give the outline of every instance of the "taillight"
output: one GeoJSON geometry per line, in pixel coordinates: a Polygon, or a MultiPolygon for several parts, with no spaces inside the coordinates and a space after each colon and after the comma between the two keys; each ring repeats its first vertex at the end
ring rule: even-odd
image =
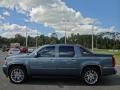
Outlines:
{"type": "Polygon", "coordinates": [[[114,56],[112,56],[112,67],[115,67],[115,63],[116,64],[114,56]]]}

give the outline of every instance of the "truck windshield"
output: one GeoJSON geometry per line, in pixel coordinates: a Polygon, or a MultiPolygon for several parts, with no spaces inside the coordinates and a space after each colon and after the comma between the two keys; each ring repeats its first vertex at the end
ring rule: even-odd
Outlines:
{"type": "Polygon", "coordinates": [[[35,49],[34,50],[33,52],[28,55],[33,55],[40,50],[43,46],[41,46],[35,49]]]}

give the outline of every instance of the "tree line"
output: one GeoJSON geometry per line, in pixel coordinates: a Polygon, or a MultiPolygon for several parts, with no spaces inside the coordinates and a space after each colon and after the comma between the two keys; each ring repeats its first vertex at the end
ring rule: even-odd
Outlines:
{"type": "MultiPolygon", "coordinates": [[[[47,37],[49,36],[42,35],[35,37],[28,36],[28,46],[31,47],[35,47],[36,45],[36,39],[37,37],[38,46],[40,46],[46,44],[64,44],[65,37],[58,38],[56,34],[54,33],[50,36],[52,37],[47,37]]],[[[94,35],[93,38],[94,36],[94,48],[103,49],[120,49],[120,41],[119,39],[115,39],[110,37],[104,37],[99,35],[98,37],[98,35],[94,35]]],[[[67,44],[78,44],[90,49],[92,45],[91,46],[92,41],[92,35],[84,35],[76,34],[72,34],[68,37],[67,38],[67,44]]],[[[10,46],[10,43],[20,43],[21,46],[25,46],[26,38],[18,34],[14,36],[16,37],[14,38],[5,38],[0,36],[0,48],[1,48],[6,45],[6,46],[10,46]]]]}

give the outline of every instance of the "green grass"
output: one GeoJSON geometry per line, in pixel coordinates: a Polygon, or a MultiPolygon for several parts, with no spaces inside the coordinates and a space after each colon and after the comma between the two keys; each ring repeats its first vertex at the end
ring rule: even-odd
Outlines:
{"type": "Polygon", "coordinates": [[[96,53],[105,54],[110,54],[114,55],[116,62],[117,65],[120,65],[120,51],[118,50],[112,51],[114,50],[104,49],[94,49],[95,54],[96,53]]]}

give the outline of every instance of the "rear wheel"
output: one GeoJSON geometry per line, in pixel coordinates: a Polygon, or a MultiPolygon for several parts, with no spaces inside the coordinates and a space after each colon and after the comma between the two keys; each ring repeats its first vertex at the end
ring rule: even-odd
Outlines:
{"type": "Polygon", "coordinates": [[[89,85],[93,85],[97,84],[100,80],[100,75],[99,71],[95,68],[88,68],[84,69],[84,71],[82,73],[82,80],[85,84],[89,85]]]}
{"type": "Polygon", "coordinates": [[[23,83],[26,79],[26,72],[24,68],[19,66],[14,66],[16,67],[12,67],[9,71],[9,78],[12,83],[18,84],[23,83]]]}

